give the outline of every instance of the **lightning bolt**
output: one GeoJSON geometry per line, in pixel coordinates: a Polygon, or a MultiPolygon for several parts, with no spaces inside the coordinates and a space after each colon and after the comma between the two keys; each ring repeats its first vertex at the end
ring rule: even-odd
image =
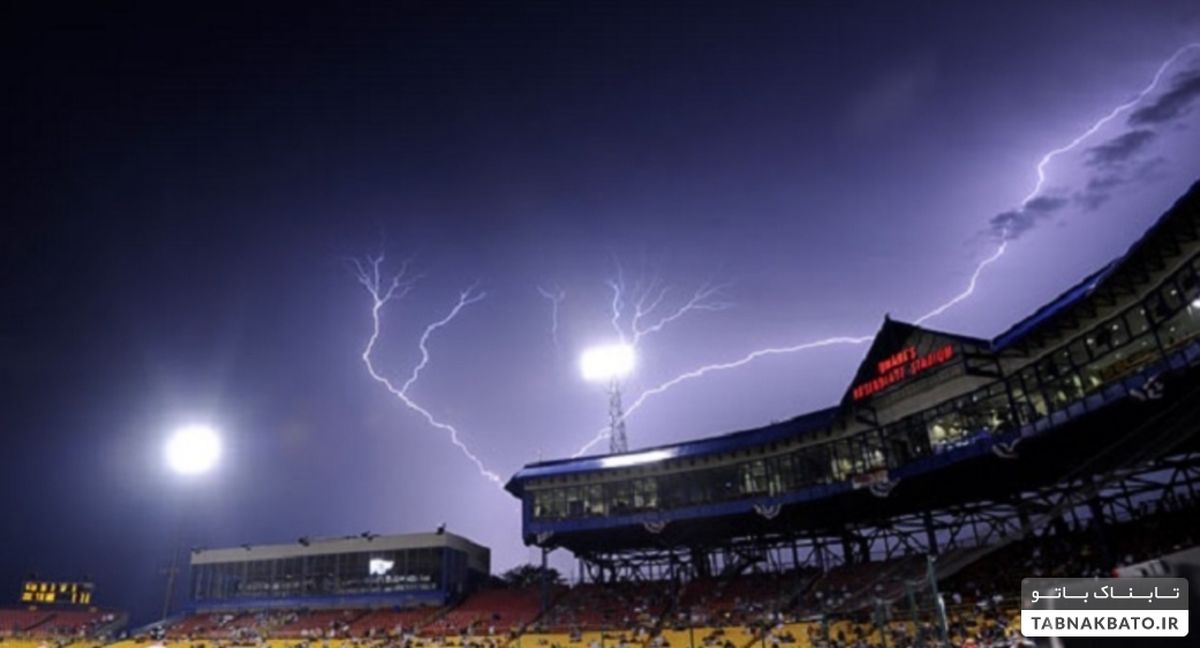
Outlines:
{"type": "Polygon", "coordinates": [[[539,294],[551,303],[551,327],[550,331],[553,344],[556,354],[558,353],[560,348],[558,335],[559,323],[559,314],[561,303],[566,299],[566,291],[556,285],[553,291],[549,290],[540,286],[537,287],[539,294]]]}
{"type": "Polygon", "coordinates": [[[913,324],[920,325],[926,321],[940,315],[947,310],[970,297],[974,292],[979,278],[985,268],[999,259],[1005,253],[1009,240],[1003,239],[994,253],[980,262],[973,273],[966,288],[954,297],[925,314],[915,320],[913,324]]]}
{"type": "MultiPolygon", "coordinates": [[[[710,373],[739,368],[762,357],[795,353],[822,347],[845,345],[859,345],[871,340],[874,336],[838,336],[784,347],[771,347],[752,351],[735,360],[710,364],[683,373],[641,393],[625,411],[625,419],[637,411],[647,400],[685,382],[700,378],[710,373]]],[[[1200,48],[1200,41],[1183,45],[1159,66],[1150,83],[1128,101],[1114,108],[1067,144],[1051,150],[1042,156],[1036,166],[1037,182],[1021,203],[1022,208],[1041,193],[1046,181],[1046,168],[1056,157],[1074,150],[1110,122],[1139,103],[1156,90],[1167,70],[1189,51],[1200,48]]],[[[965,289],[914,321],[919,325],[942,314],[949,309],[971,297],[974,293],[980,277],[986,268],[1000,259],[1005,253],[1010,240],[1006,229],[995,251],[977,264],[965,289]]],[[[609,436],[607,426],[598,432],[589,441],[571,456],[577,459],[609,436]]],[[[618,296],[614,287],[614,326],[619,317],[618,296]]]]}
{"type": "Polygon", "coordinates": [[[403,264],[399,272],[385,280],[381,271],[385,256],[381,254],[364,260],[350,259],[356,278],[369,294],[372,301],[371,311],[372,327],[371,333],[361,354],[361,358],[371,378],[382,385],[408,408],[421,416],[431,426],[446,433],[451,442],[475,465],[481,476],[500,487],[504,482],[498,474],[488,469],[479,457],[461,440],[459,431],[452,425],[439,420],[427,409],[414,400],[409,393],[430,361],[429,340],[437,331],[451,323],[464,308],[485,298],[486,293],[480,292],[473,286],[461,292],[455,304],[445,316],[427,325],[418,341],[420,359],[412,369],[407,380],[399,387],[376,369],[372,357],[377,342],[381,334],[382,309],[391,301],[401,299],[410,292],[419,277],[407,278],[408,264],[403,264]]]}
{"type": "MultiPolygon", "coordinates": [[[[660,332],[670,325],[691,313],[707,311],[711,312],[724,310],[731,307],[731,303],[721,299],[728,284],[705,283],[696,288],[690,296],[669,310],[662,308],[672,290],[658,275],[645,282],[639,279],[631,289],[626,286],[623,268],[619,259],[613,258],[617,269],[616,276],[605,282],[612,294],[610,305],[611,314],[610,323],[622,343],[627,343],[636,350],[647,337],[660,332]],[[622,323],[628,302],[632,302],[632,311],[626,324],[622,323]]],[[[621,416],[622,422],[649,397],[669,389],[669,385],[658,387],[643,393],[621,416]]],[[[610,436],[611,430],[607,427],[596,434],[589,442],[572,456],[579,457],[610,436]]]]}
{"type": "Polygon", "coordinates": [[[605,281],[612,293],[610,323],[622,343],[628,343],[635,349],[639,348],[645,338],[657,333],[691,313],[706,311],[713,312],[728,309],[732,304],[721,299],[728,284],[705,283],[696,288],[688,298],[669,310],[663,310],[663,306],[673,289],[656,276],[645,282],[639,281],[630,289],[626,285],[622,268],[618,262],[616,277],[605,281]],[[621,322],[629,305],[633,308],[626,325],[621,322]]]}
{"type": "MultiPolygon", "coordinates": [[[[681,383],[699,378],[711,373],[740,367],[762,357],[795,353],[807,350],[838,345],[857,345],[870,341],[874,336],[848,337],[840,336],[784,347],[771,347],[755,350],[736,360],[711,364],[686,372],[641,393],[625,411],[625,419],[636,411],[649,399],[668,390],[681,383]]],[[[573,458],[579,458],[608,436],[608,427],[599,431],[591,440],[572,455],[573,458]]]]}
{"type": "Polygon", "coordinates": [[[1039,161],[1036,168],[1037,180],[1034,187],[1021,203],[1023,207],[1039,195],[1046,181],[1046,168],[1053,159],[1058,156],[1076,149],[1079,145],[1117,117],[1139,103],[1156,89],[1166,71],[1188,52],[1195,49],[1200,49],[1200,42],[1194,42],[1182,46],[1160,65],[1150,83],[1146,86],[1130,100],[1114,108],[1106,115],[1098,120],[1089,128],[1065,145],[1047,152],[1039,161]]]}
{"type": "MultiPolygon", "coordinates": [[[[1200,49],[1200,41],[1182,45],[1169,57],[1160,64],[1150,82],[1128,101],[1115,107],[1068,143],[1045,153],[1036,164],[1037,179],[1031,190],[1021,201],[1021,208],[1025,207],[1041,193],[1047,180],[1046,167],[1057,157],[1074,150],[1109,123],[1141,102],[1158,88],[1165,73],[1186,54],[1190,51],[1200,49]]],[[[975,269],[965,290],[914,321],[918,325],[935,317],[968,298],[974,293],[978,280],[984,269],[1005,254],[1009,240],[1009,232],[1007,226],[1000,237],[1001,240],[994,253],[980,262],[975,269]]]]}

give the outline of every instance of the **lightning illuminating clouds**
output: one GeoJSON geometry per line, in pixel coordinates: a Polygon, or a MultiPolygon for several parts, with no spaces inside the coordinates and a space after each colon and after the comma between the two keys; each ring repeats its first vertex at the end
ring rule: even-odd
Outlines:
{"type": "MultiPolygon", "coordinates": [[[[1129,100],[1115,107],[1068,143],[1049,151],[1041,157],[1036,166],[1036,182],[1018,208],[1000,214],[992,218],[990,222],[993,234],[1003,241],[1014,239],[1031,229],[1046,212],[1037,202],[1047,180],[1047,168],[1055,158],[1078,149],[1082,144],[1115,119],[1135,107],[1158,89],[1166,72],[1188,53],[1200,50],[1200,41],[1183,45],[1159,65],[1150,82],[1129,100]]],[[[1153,117],[1175,117],[1195,93],[1189,92],[1190,84],[1179,85],[1149,108],[1155,108],[1153,117]]],[[[1136,125],[1151,121],[1144,109],[1133,113],[1130,121],[1136,125]]]]}
{"type": "MultiPolygon", "coordinates": [[[[989,222],[999,242],[994,252],[980,261],[974,270],[965,289],[915,320],[914,324],[922,324],[971,297],[984,270],[1005,255],[1009,242],[1032,227],[1036,218],[1064,206],[1065,200],[1041,197],[1047,178],[1047,168],[1057,157],[1075,150],[1109,123],[1143,101],[1158,88],[1166,72],[1185,55],[1200,48],[1200,42],[1185,44],[1159,65],[1151,81],[1131,99],[1115,107],[1066,144],[1050,150],[1041,157],[1035,167],[1036,181],[1017,209],[996,216],[989,222]]],[[[795,353],[817,348],[846,345],[860,345],[871,340],[873,336],[837,336],[788,346],[764,348],[752,351],[735,360],[710,364],[687,371],[642,392],[625,411],[625,418],[634,413],[649,399],[685,382],[716,372],[742,367],[762,357],[795,353]]],[[[1179,115],[1194,96],[1200,96],[1200,74],[1194,78],[1183,78],[1155,107],[1161,104],[1166,106],[1152,115],[1168,114],[1172,117],[1179,115]]],[[[608,436],[606,427],[574,453],[574,457],[582,456],[608,436]]],[[[619,295],[614,288],[614,326],[619,317],[619,295]]]]}

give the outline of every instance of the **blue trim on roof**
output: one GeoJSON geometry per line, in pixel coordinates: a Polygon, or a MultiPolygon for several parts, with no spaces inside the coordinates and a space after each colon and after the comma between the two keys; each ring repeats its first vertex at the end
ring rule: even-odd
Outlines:
{"type": "Polygon", "coordinates": [[[1189,208],[1184,204],[1194,199],[1195,194],[1200,191],[1200,182],[1196,182],[1168,209],[1120,256],[1114,259],[1098,271],[1089,276],[1003,333],[996,337],[992,346],[994,351],[999,351],[1010,346],[1048,321],[1091,294],[1096,289],[1119,270],[1122,265],[1146,246],[1157,232],[1165,226],[1178,211],[1189,208]]]}
{"type": "MultiPolygon", "coordinates": [[[[1011,446],[1023,439],[1044,434],[1088,413],[1093,413],[1130,397],[1130,393],[1173,368],[1200,360],[1200,341],[1195,341],[1165,358],[1150,364],[1096,392],[1052,412],[1035,423],[995,434],[980,430],[969,436],[967,441],[938,453],[923,457],[888,471],[888,480],[893,482],[934,472],[963,461],[992,454],[995,446],[1011,446]]],[[[852,480],[813,485],[776,496],[752,497],[662,511],[613,516],[537,521],[525,515],[525,533],[572,533],[612,529],[635,526],[650,522],[667,522],[702,519],[751,513],[759,505],[789,505],[819,500],[854,491],[852,480]]]]}
{"type": "Polygon", "coordinates": [[[1123,257],[1111,262],[1101,269],[1085,278],[1080,282],[1040,308],[1033,314],[1021,321],[996,338],[992,344],[992,352],[999,352],[1010,346],[1069,308],[1089,296],[1119,265],[1123,257]]]}
{"type": "Polygon", "coordinates": [[[832,424],[841,409],[836,406],[813,412],[782,422],[762,427],[682,443],[659,446],[620,454],[598,455],[579,458],[547,461],[530,464],[516,473],[505,487],[518,498],[522,495],[524,481],[530,479],[603,470],[625,468],[672,459],[686,458],[754,447],[780,440],[789,439],[825,428],[832,424]]]}
{"type": "Polygon", "coordinates": [[[546,521],[531,522],[525,532],[539,534],[543,532],[570,533],[610,529],[640,525],[647,522],[667,522],[692,519],[704,519],[722,516],[748,513],[753,511],[755,505],[768,504],[793,504],[825,498],[853,490],[849,481],[813,486],[773,497],[746,498],[680,508],[667,511],[641,513],[618,516],[603,516],[546,521]]]}

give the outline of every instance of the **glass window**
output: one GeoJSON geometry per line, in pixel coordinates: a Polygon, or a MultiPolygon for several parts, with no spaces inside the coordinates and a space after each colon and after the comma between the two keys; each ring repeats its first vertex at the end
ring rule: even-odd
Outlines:
{"type": "Polygon", "coordinates": [[[1125,319],[1131,335],[1135,337],[1142,334],[1147,333],[1150,329],[1150,324],[1145,306],[1138,306],[1131,309],[1125,313],[1125,319]]]}
{"type": "Polygon", "coordinates": [[[772,494],[793,490],[799,486],[799,480],[795,463],[796,459],[795,453],[788,453],[774,458],[769,468],[772,479],[771,483],[773,490],[772,494]]]}
{"type": "Polygon", "coordinates": [[[1063,409],[1070,403],[1083,396],[1083,390],[1082,379],[1072,370],[1061,375],[1046,387],[1045,393],[1049,396],[1051,409],[1063,409]]]}
{"type": "Polygon", "coordinates": [[[1171,351],[1196,337],[1200,332],[1200,304],[1189,304],[1162,324],[1159,329],[1159,336],[1165,349],[1171,351]]]}
{"type": "Polygon", "coordinates": [[[1130,337],[1129,333],[1125,326],[1124,321],[1121,317],[1116,317],[1105,324],[1111,337],[1110,339],[1112,348],[1118,348],[1124,345],[1129,341],[1130,337]]]}
{"type": "Polygon", "coordinates": [[[1091,358],[1088,351],[1085,338],[1078,338],[1069,345],[1069,352],[1073,365],[1077,367],[1081,367],[1089,362],[1091,358]]]}
{"type": "Polygon", "coordinates": [[[585,516],[585,504],[583,498],[583,494],[578,486],[573,486],[566,489],[566,499],[565,508],[566,516],[570,518],[578,518],[585,516]]]}
{"type": "Polygon", "coordinates": [[[1172,314],[1184,305],[1183,297],[1178,288],[1174,286],[1171,282],[1168,282],[1160,288],[1159,293],[1162,303],[1168,314],[1172,314]]]}
{"type": "Polygon", "coordinates": [[[1043,383],[1048,383],[1057,379],[1060,375],[1060,371],[1053,354],[1049,354],[1038,363],[1038,370],[1043,383]]]}
{"type": "Polygon", "coordinates": [[[1053,354],[1055,364],[1059,367],[1068,370],[1076,365],[1071,357],[1071,351],[1069,347],[1063,347],[1053,354]]]}
{"type": "Polygon", "coordinates": [[[1029,423],[1048,414],[1047,404],[1040,390],[1040,386],[1033,372],[1031,366],[1020,372],[1013,382],[1013,390],[1014,398],[1021,408],[1021,415],[1022,423],[1029,423]]]}
{"type": "Polygon", "coordinates": [[[635,510],[642,511],[654,510],[658,508],[657,486],[657,480],[654,478],[642,478],[634,481],[633,500],[635,510]]]}
{"type": "Polygon", "coordinates": [[[830,459],[831,473],[835,480],[842,480],[847,478],[851,474],[852,466],[851,452],[847,442],[844,440],[831,445],[832,455],[830,459]]]}
{"type": "Polygon", "coordinates": [[[603,487],[599,484],[592,484],[582,488],[585,490],[585,503],[586,514],[592,516],[601,516],[605,515],[606,508],[603,493],[603,487]]]}
{"type": "Polygon", "coordinates": [[[831,465],[829,444],[819,444],[802,449],[796,453],[794,463],[800,475],[798,484],[823,483],[829,483],[832,477],[830,469],[831,465]]]}
{"type": "Polygon", "coordinates": [[[633,509],[633,480],[622,480],[620,481],[606,484],[605,488],[608,492],[608,499],[611,512],[615,515],[621,515],[630,513],[633,509]]]}
{"type": "Polygon", "coordinates": [[[1182,298],[1185,303],[1189,303],[1194,301],[1200,297],[1200,284],[1194,271],[1188,266],[1184,266],[1177,276],[1177,283],[1182,292],[1182,298]]]}
{"type": "Polygon", "coordinates": [[[1092,358],[1098,358],[1102,356],[1110,350],[1111,334],[1105,325],[1101,325],[1088,333],[1085,338],[1092,358]]]}
{"type": "Polygon", "coordinates": [[[968,435],[970,431],[964,423],[963,417],[959,413],[955,412],[932,418],[928,423],[928,434],[932,447],[937,451],[942,451],[960,445],[968,435]]]}
{"type": "Polygon", "coordinates": [[[767,478],[766,467],[763,461],[759,460],[746,463],[740,465],[741,473],[741,494],[750,495],[765,493],[767,492],[767,478]]]}

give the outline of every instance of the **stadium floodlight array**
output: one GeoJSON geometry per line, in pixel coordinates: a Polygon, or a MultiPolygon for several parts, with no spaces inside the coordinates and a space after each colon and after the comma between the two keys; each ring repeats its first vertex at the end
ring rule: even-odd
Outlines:
{"type": "Polygon", "coordinates": [[[585,380],[606,382],[623,378],[633,371],[636,361],[636,357],[632,347],[624,344],[614,344],[590,348],[582,354],[580,364],[581,372],[585,380]]]}
{"type": "Polygon", "coordinates": [[[210,426],[198,424],[184,426],[175,431],[166,444],[166,457],[169,467],[175,472],[182,475],[194,475],[209,471],[214,467],[221,453],[221,441],[216,431],[210,426]]]}
{"type": "Polygon", "coordinates": [[[622,405],[620,381],[634,370],[636,362],[636,353],[633,346],[623,343],[592,347],[582,354],[580,364],[582,374],[585,380],[607,383],[609,398],[609,422],[608,435],[611,454],[625,453],[628,449],[628,443],[625,427],[626,414],[622,405]]]}

